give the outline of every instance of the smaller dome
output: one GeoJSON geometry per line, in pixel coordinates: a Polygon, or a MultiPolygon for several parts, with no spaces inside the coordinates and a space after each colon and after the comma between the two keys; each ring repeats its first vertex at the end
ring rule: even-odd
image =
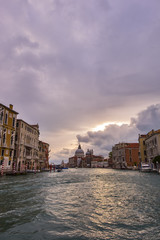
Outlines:
{"type": "Polygon", "coordinates": [[[91,154],[89,150],[89,148],[86,153],[86,155],[91,155],[91,154]]]}
{"type": "Polygon", "coordinates": [[[86,153],[86,156],[91,155],[93,155],[93,150],[92,149],[90,150],[88,149],[86,153]]]}

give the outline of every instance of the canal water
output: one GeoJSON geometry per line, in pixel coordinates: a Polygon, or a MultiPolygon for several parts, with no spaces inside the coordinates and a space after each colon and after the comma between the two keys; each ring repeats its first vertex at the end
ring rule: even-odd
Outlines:
{"type": "Polygon", "coordinates": [[[25,176],[4,176],[0,178],[0,239],[5,240],[54,240],[61,239],[84,240],[91,239],[95,240],[110,239],[118,240],[123,239],[156,240],[160,239],[160,175],[147,173],[141,173],[137,171],[122,171],[107,169],[70,169],[57,173],[47,173],[29,174],[25,176]]]}

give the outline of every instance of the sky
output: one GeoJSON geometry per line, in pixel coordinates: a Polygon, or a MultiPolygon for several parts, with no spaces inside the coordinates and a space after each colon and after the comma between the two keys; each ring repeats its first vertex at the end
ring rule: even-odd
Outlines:
{"type": "Polygon", "coordinates": [[[0,87],[1,91],[0,102],[5,105],[13,104],[15,111],[19,112],[18,118],[22,119],[29,124],[39,124],[40,130],[40,140],[50,143],[50,160],[57,163],[64,159],[66,163],[69,157],[73,155],[80,141],[83,150],[93,149],[95,154],[99,154],[107,157],[113,145],[119,142],[138,142],[138,134],[146,133],[152,129],[160,129],[160,44],[160,0],[147,0],[143,1],[135,0],[34,0],[0,0],[0,87]]]}

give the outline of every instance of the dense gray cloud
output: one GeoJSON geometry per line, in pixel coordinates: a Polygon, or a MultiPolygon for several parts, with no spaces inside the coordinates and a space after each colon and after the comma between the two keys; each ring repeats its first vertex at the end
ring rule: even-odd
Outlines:
{"type": "Polygon", "coordinates": [[[15,109],[20,113],[19,117],[30,123],[39,123],[41,131],[41,136],[50,141],[52,148],[62,149],[72,144],[61,139],[65,136],[69,135],[68,141],[75,141],[71,136],[84,133],[96,126],[105,122],[118,121],[127,121],[137,113],[152,104],[159,103],[160,50],[159,46],[160,36],[160,23],[159,18],[160,4],[158,0],[153,1],[147,0],[145,2],[137,0],[69,0],[26,0],[4,1],[0,0],[1,7],[0,12],[0,70],[1,102],[6,105],[13,103],[15,109]]]}
{"type": "Polygon", "coordinates": [[[156,104],[156,105],[149,106],[147,109],[139,113],[137,118],[132,118],[131,121],[131,125],[135,125],[139,130],[139,131],[143,132],[147,132],[153,129],[156,130],[160,128],[160,104],[156,104]]]}

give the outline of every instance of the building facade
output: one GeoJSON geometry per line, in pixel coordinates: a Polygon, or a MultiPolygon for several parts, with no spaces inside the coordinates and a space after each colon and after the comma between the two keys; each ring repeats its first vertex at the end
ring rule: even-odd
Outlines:
{"type": "Polygon", "coordinates": [[[11,103],[8,107],[2,104],[0,104],[0,169],[2,169],[2,166],[3,164],[4,172],[11,171],[13,167],[14,164],[13,159],[14,150],[15,138],[16,125],[17,117],[18,113],[17,112],[13,110],[13,106],[11,103]]]}
{"type": "Polygon", "coordinates": [[[148,163],[151,165],[153,160],[155,157],[160,155],[160,128],[159,130],[155,130],[157,131],[152,130],[149,132],[148,132],[145,140],[146,150],[146,154],[148,163]]]}
{"type": "Polygon", "coordinates": [[[119,143],[112,147],[112,154],[113,168],[122,169],[131,169],[135,166],[138,167],[140,163],[139,154],[139,143],[119,143]]]}
{"type": "Polygon", "coordinates": [[[104,157],[100,156],[98,156],[92,155],[91,164],[91,168],[103,168],[104,166],[104,157]]]}
{"type": "Polygon", "coordinates": [[[75,156],[71,157],[70,156],[68,163],[69,167],[72,168],[76,168],[77,166],[77,157],[75,156]]]}
{"type": "Polygon", "coordinates": [[[125,149],[126,143],[118,143],[120,144],[115,144],[112,148],[112,158],[113,168],[117,168],[119,169],[123,168],[127,168],[127,165],[125,159],[125,149]]]}
{"type": "Polygon", "coordinates": [[[49,144],[41,141],[39,141],[39,169],[41,170],[50,168],[49,167],[49,144]]]}
{"type": "Polygon", "coordinates": [[[88,168],[91,168],[91,166],[93,155],[93,149],[90,150],[89,148],[86,153],[86,164],[88,168]]]}
{"type": "Polygon", "coordinates": [[[127,168],[131,168],[132,169],[134,167],[138,167],[136,168],[140,167],[139,151],[139,143],[128,143],[126,147],[125,148],[125,159],[127,167],[127,168]]]}
{"type": "Polygon", "coordinates": [[[138,137],[139,145],[139,158],[141,163],[147,163],[147,162],[146,147],[145,142],[147,135],[143,135],[145,134],[141,135],[139,133],[139,139],[138,137]]]}
{"type": "Polygon", "coordinates": [[[36,125],[31,125],[20,119],[17,120],[17,125],[15,141],[15,152],[14,156],[16,163],[16,170],[19,171],[24,171],[27,169],[31,170],[35,169],[39,169],[39,164],[38,159],[39,159],[38,155],[39,147],[39,128],[38,124],[36,125]]]}
{"type": "Polygon", "coordinates": [[[76,168],[74,167],[83,168],[91,168],[104,167],[108,167],[108,162],[106,159],[105,162],[103,156],[99,156],[93,155],[93,151],[92,149],[90,150],[88,149],[86,153],[86,155],[84,155],[84,151],[82,149],[80,143],[78,147],[79,148],[75,151],[75,155],[74,156],[69,158],[68,166],[71,168],[76,168]]]}
{"type": "Polygon", "coordinates": [[[83,148],[82,150],[80,143],[78,147],[79,148],[75,151],[75,155],[69,158],[69,160],[68,164],[70,168],[76,168],[74,167],[83,168],[87,166],[86,161],[86,157],[85,159],[83,148]]]}

